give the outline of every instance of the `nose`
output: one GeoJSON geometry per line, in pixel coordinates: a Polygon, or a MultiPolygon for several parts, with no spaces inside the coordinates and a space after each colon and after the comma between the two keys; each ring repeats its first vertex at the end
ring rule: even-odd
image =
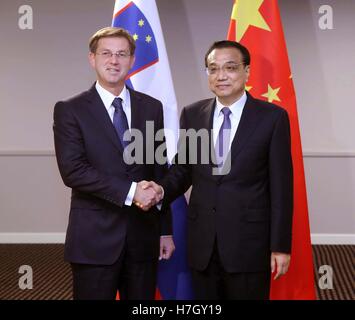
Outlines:
{"type": "Polygon", "coordinates": [[[110,58],[109,59],[110,62],[116,64],[118,63],[119,59],[119,58],[116,54],[112,54],[110,58]]]}
{"type": "Polygon", "coordinates": [[[225,80],[227,77],[227,73],[225,69],[224,68],[220,68],[217,73],[216,78],[217,76],[217,80],[225,80]]]}

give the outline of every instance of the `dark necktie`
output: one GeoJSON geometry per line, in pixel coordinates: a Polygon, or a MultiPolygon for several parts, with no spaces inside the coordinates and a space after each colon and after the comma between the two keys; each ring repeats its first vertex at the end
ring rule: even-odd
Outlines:
{"type": "Polygon", "coordinates": [[[120,141],[124,149],[129,143],[129,141],[124,141],[123,139],[125,131],[130,129],[129,128],[127,118],[122,106],[122,99],[120,98],[115,98],[112,104],[114,106],[115,110],[113,118],[113,124],[115,128],[118,135],[120,141]]]}
{"type": "Polygon", "coordinates": [[[223,122],[218,135],[216,145],[216,151],[217,163],[220,168],[223,164],[225,160],[229,150],[230,136],[231,126],[231,122],[229,117],[231,113],[230,109],[227,107],[223,107],[221,110],[224,116],[223,122]]]}

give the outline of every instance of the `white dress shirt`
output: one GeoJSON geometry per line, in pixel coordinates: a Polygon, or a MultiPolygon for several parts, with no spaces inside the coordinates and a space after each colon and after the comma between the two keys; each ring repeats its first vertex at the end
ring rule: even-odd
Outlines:
{"type": "MultiPolygon", "coordinates": [[[[231,128],[230,137],[228,151],[229,151],[240,121],[243,109],[247,100],[247,96],[245,92],[238,100],[228,107],[232,113],[230,114],[231,128]]],[[[223,107],[227,107],[220,102],[218,98],[216,98],[216,105],[213,117],[213,138],[214,146],[216,146],[218,135],[223,122],[224,116],[221,111],[223,107]]]]}

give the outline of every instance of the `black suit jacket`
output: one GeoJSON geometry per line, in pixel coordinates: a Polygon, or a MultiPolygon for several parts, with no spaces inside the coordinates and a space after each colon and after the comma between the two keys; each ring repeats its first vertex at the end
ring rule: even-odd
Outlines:
{"type": "MultiPolygon", "coordinates": [[[[252,272],[270,270],[270,252],[280,252],[289,253],[291,249],[291,239],[293,200],[293,177],[291,153],[289,119],[285,110],[275,105],[254,98],[248,94],[239,125],[230,149],[231,167],[229,174],[217,176],[213,174],[213,157],[210,157],[208,164],[203,164],[201,159],[204,152],[211,149],[212,134],[206,144],[200,142],[196,150],[191,150],[189,137],[181,140],[175,162],[165,177],[160,181],[165,191],[165,205],[187,190],[192,184],[192,189],[188,210],[188,258],[190,266],[198,270],[203,270],[207,266],[212,253],[213,245],[216,238],[221,261],[227,272],[252,272]],[[193,153],[197,154],[197,164],[183,164],[179,158],[181,153],[186,153],[186,157],[191,160],[193,153]]],[[[181,128],[198,130],[203,129],[212,130],[215,99],[207,99],[195,103],[184,108],[181,115],[181,128]]]]}
{"type": "MultiPolygon", "coordinates": [[[[171,234],[171,217],[168,211],[159,212],[154,206],[149,213],[145,213],[133,205],[129,206],[124,205],[132,181],[138,182],[142,180],[155,180],[160,178],[166,173],[167,167],[156,163],[146,164],[144,156],[144,164],[127,165],[123,160],[123,150],[111,120],[99,95],[94,87],[66,101],[56,103],[54,111],[54,138],[57,161],[61,176],[66,186],[72,188],[71,205],[65,245],[65,260],[76,263],[109,265],[116,261],[121,253],[125,243],[133,258],[139,260],[146,260],[157,259],[159,254],[159,239],[161,234],[171,234]]],[[[154,121],[154,132],[163,128],[163,113],[162,104],[157,100],[151,97],[129,89],[131,101],[131,128],[141,130],[145,142],[146,132],[146,121],[154,121]]],[[[149,147],[155,150],[162,142],[156,143],[152,142],[149,147]]],[[[143,151],[145,156],[147,145],[143,143],[143,151]]]]}

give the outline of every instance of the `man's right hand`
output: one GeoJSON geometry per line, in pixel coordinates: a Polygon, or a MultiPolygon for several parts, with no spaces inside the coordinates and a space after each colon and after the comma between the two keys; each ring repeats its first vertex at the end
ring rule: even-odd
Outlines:
{"type": "Polygon", "coordinates": [[[138,183],[137,182],[137,187],[135,193],[133,201],[135,205],[136,205],[140,208],[145,211],[148,211],[151,207],[155,205],[161,201],[163,197],[163,188],[154,182],[152,181],[149,182],[144,180],[138,183]]]}

